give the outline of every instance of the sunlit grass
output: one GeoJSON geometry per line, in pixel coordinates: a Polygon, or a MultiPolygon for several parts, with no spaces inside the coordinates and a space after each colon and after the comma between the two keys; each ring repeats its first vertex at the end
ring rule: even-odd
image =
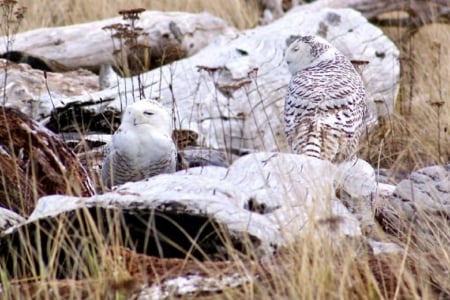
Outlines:
{"type": "Polygon", "coordinates": [[[174,11],[201,12],[206,11],[223,19],[231,25],[241,29],[256,26],[260,15],[260,10],[259,1],[255,0],[216,0],[212,1],[208,0],[128,0],[110,1],[102,0],[98,1],[86,0],[64,0],[55,2],[48,0],[41,1],[27,0],[19,2],[28,8],[34,17],[25,19],[20,29],[24,31],[37,28],[46,27],[60,26],[92,21],[113,17],[116,17],[119,10],[135,8],[143,8],[147,10],[174,11]]]}

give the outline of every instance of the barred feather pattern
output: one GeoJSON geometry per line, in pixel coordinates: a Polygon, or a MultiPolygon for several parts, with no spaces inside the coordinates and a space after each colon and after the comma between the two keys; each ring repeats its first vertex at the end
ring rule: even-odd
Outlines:
{"type": "Polygon", "coordinates": [[[172,133],[170,116],[159,103],[152,101],[145,101],[143,100],[127,107],[121,125],[105,148],[102,169],[102,178],[103,184],[109,187],[131,181],[138,181],[158,174],[175,172],[176,168],[176,147],[171,137],[172,133]]]}
{"type": "Polygon", "coordinates": [[[132,181],[137,181],[164,173],[171,173],[175,172],[176,166],[176,153],[175,149],[169,149],[169,153],[158,160],[153,160],[150,164],[142,165],[137,165],[132,158],[115,151],[113,153],[109,150],[110,154],[104,157],[104,161],[102,171],[102,179],[105,185],[109,187],[132,181]]]}
{"type": "Polygon", "coordinates": [[[367,114],[366,96],[363,83],[359,75],[349,60],[330,44],[321,38],[308,36],[303,41],[301,36],[288,47],[286,57],[290,69],[293,74],[285,96],[285,131],[289,145],[294,153],[303,154],[334,162],[341,162],[355,158],[360,136],[364,129],[365,118],[367,114]],[[316,46],[320,51],[313,50],[316,46]]]}

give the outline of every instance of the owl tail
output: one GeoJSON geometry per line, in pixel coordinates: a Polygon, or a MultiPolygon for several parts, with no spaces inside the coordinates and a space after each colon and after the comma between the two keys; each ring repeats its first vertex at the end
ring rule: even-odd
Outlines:
{"type": "Polygon", "coordinates": [[[306,142],[303,148],[303,153],[306,155],[329,161],[334,162],[338,153],[340,140],[340,134],[336,132],[331,128],[320,122],[315,122],[312,129],[307,135],[306,142]]]}

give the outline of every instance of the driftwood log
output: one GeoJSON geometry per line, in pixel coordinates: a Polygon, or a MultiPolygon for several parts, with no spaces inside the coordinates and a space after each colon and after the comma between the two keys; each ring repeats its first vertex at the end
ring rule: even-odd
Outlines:
{"type": "MultiPolygon", "coordinates": [[[[214,257],[218,259],[226,259],[226,240],[237,251],[257,257],[273,254],[277,249],[290,246],[303,236],[313,233],[317,237],[331,238],[336,242],[349,238],[362,239],[359,222],[334,196],[334,180],[340,177],[336,167],[329,162],[305,156],[285,153],[258,153],[245,156],[235,161],[228,169],[219,167],[196,168],[171,174],[164,174],[152,177],[145,181],[131,182],[118,186],[110,192],[90,197],[74,197],[62,195],[55,195],[41,198],[33,212],[25,222],[7,229],[0,238],[0,259],[6,263],[8,272],[28,274],[27,265],[23,270],[11,264],[12,254],[19,255],[28,251],[27,247],[45,248],[37,263],[51,257],[44,252],[52,248],[41,246],[54,243],[60,245],[83,245],[83,240],[93,240],[89,244],[95,244],[122,241],[124,246],[149,255],[163,257],[184,257],[188,254],[202,259],[214,257]],[[93,223],[104,240],[95,240],[86,234],[93,223]],[[39,239],[30,238],[30,245],[21,243],[24,234],[43,237],[39,239]],[[60,225],[67,229],[67,234],[55,234],[60,225]]],[[[73,260],[73,248],[61,246],[55,261],[59,261],[61,276],[67,276],[67,269],[73,277],[81,260],[73,260]]],[[[82,249],[78,248],[78,253],[83,253],[82,249]]]]}
{"type": "MultiPolygon", "coordinates": [[[[370,21],[378,25],[397,26],[407,26],[416,28],[424,24],[428,24],[434,22],[441,22],[450,23],[450,7],[447,0],[417,0],[413,1],[407,0],[398,0],[394,1],[390,0],[317,0],[312,3],[302,6],[310,6],[310,9],[335,8],[352,8],[359,11],[370,21]],[[384,18],[379,16],[391,12],[404,12],[408,15],[396,18],[384,18]]],[[[283,11],[288,10],[305,1],[295,0],[261,0],[262,7],[269,12],[266,13],[275,18],[281,17],[283,11]]]]}
{"type": "MultiPolygon", "coordinates": [[[[126,33],[118,28],[130,24],[129,20],[124,20],[119,17],[94,22],[69,26],[38,29],[16,35],[14,43],[14,52],[6,53],[5,45],[0,43],[0,52],[3,56],[17,62],[29,62],[30,58],[41,69],[59,72],[85,68],[97,72],[102,64],[109,64],[113,65],[117,62],[113,52],[121,48],[120,44],[127,43],[126,33]],[[117,34],[117,38],[112,38],[113,34],[117,34]]],[[[149,68],[159,67],[163,63],[167,63],[177,59],[190,56],[197,52],[209,43],[217,35],[236,32],[233,28],[229,27],[224,21],[207,13],[195,14],[176,12],[164,12],[150,11],[143,12],[135,23],[136,32],[142,32],[137,38],[135,46],[143,46],[148,50],[149,62],[155,64],[149,68]]]]}
{"type": "MultiPolygon", "coordinates": [[[[310,10],[303,6],[285,15],[275,22],[233,35],[220,35],[206,47],[193,56],[131,78],[121,78],[110,72],[110,88],[97,92],[88,92],[75,96],[54,95],[52,103],[45,94],[36,95],[38,111],[34,110],[34,115],[45,122],[53,129],[61,118],[51,117],[55,115],[70,115],[74,111],[84,116],[82,124],[89,124],[93,117],[106,115],[105,119],[113,112],[119,115],[125,106],[144,97],[160,101],[173,113],[175,128],[195,130],[199,135],[201,144],[215,148],[238,149],[247,148],[266,151],[287,150],[284,138],[283,117],[284,94],[290,78],[284,59],[286,41],[291,35],[312,34],[323,36],[353,60],[367,62],[361,69],[368,93],[368,101],[371,111],[370,125],[376,123],[378,118],[388,116],[393,110],[398,86],[399,70],[398,51],[394,44],[376,27],[372,25],[356,11],[348,9],[334,9],[310,10]]],[[[32,110],[7,89],[8,105],[19,107],[23,111],[32,110]]]]}

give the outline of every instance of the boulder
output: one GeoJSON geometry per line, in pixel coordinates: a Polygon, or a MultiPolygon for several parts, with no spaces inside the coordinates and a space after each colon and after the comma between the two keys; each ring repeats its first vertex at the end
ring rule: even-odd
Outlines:
{"type": "Polygon", "coordinates": [[[391,194],[384,198],[383,204],[378,206],[378,217],[382,223],[389,231],[393,231],[402,235],[407,234],[409,226],[414,226],[413,236],[421,236],[421,239],[425,240],[425,235],[430,237],[435,235],[437,230],[444,230],[450,227],[450,193],[450,165],[426,167],[415,171],[410,174],[409,178],[399,182],[391,194]]]}

